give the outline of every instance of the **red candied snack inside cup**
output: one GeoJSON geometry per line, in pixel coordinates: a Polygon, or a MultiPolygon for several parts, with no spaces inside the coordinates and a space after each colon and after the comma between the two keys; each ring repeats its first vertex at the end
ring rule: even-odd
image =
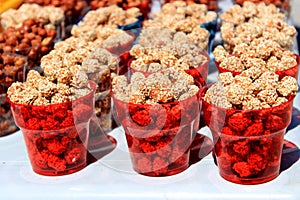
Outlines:
{"type": "Polygon", "coordinates": [[[30,105],[20,104],[13,102],[7,97],[17,126],[21,129],[27,149],[28,154],[32,167],[33,171],[39,174],[47,176],[57,176],[70,174],[80,170],[86,166],[87,144],[89,132],[89,123],[94,111],[94,95],[96,88],[95,82],[89,81],[89,85],[92,90],[86,95],[74,100],[62,103],[43,105],[30,105]]]}
{"type": "MultiPolygon", "coordinates": [[[[267,106],[265,102],[259,102],[254,99],[248,102],[244,101],[243,106],[258,106],[251,109],[245,109],[239,105],[229,105],[226,98],[222,100],[222,104],[218,104],[217,100],[208,96],[214,94],[207,90],[213,86],[218,87],[215,82],[215,85],[206,86],[202,88],[201,95],[205,122],[212,132],[215,145],[214,150],[217,160],[220,175],[228,181],[240,184],[258,184],[267,182],[277,177],[279,172],[283,142],[285,131],[291,120],[294,94],[284,94],[286,99],[279,97],[278,102],[271,106],[267,106]]],[[[213,93],[220,99],[222,99],[217,93],[213,93]]]]}
{"type": "MultiPolygon", "coordinates": [[[[197,132],[199,124],[200,109],[201,105],[199,99],[199,91],[186,99],[178,101],[155,102],[151,103],[135,102],[127,102],[122,99],[118,90],[122,88],[122,84],[119,78],[115,78],[112,96],[113,98],[117,118],[124,128],[133,168],[137,173],[149,176],[170,176],[181,172],[187,169],[189,165],[190,146],[192,141],[193,134],[197,132]]],[[[139,76],[144,77],[147,83],[147,79],[151,80],[151,76],[158,73],[151,74],[148,78],[144,76],[139,72],[139,76]]],[[[131,78],[137,80],[138,72],[133,74],[131,78]]],[[[154,93],[157,89],[152,88],[150,93],[154,93]]],[[[127,81],[127,77],[123,77],[123,81],[127,81]]],[[[129,88],[135,87],[133,83],[129,88]]]]}

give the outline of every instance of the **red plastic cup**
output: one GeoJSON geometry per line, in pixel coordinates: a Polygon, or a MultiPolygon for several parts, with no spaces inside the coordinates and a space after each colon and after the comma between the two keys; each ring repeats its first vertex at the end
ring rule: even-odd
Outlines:
{"type": "MultiPolygon", "coordinates": [[[[281,79],[286,76],[291,76],[297,79],[298,81],[298,73],[300,61],[300,56],[297,55],[297,54],[293,54],[296,56],[297,64],[297,65],[291,68],[284,70],[279,71],[275,71],[275,73],[279,75],[279,79],[281,79]]],[[[220,63],[216,62],[215,63],[216,65],[219,73],[231,72],[233,75],[234,76],[241,74],[243,72],[238,72],[225,69],[219,66],[220,63]]]]}
{"type": "Polygon", "coordinates": [[[285,131],[291,120],[293,103],[294,96],[290,96],[288,102],[275,107],[259,109],[249,110],[226,109],[215,106],[205,101],[204,96],[209,86],[205,86],[201,92],[201,98],[203,106],[204,116],[205,122],[212,132],[215,145],[214,150],[217,160],[220,175],[228,181],[240,184],[259,184],[267,182],[277,177],[279,172],[283,142],[285,131]]]}
{"type": "MultiPolygon", "coordinates": [[[[199,66],[195,68],[192,68],[188,70],[185,70],[186,73],[194,77],[195,82],[200,83],[201,86],[205,86],[207,81],[208,70],[210,59],[209,55],[205,52],[201,52],[199,53],[206,57],[207,61],[203,64],[199,64],[199,66]]],[[[145,76],[146,77],[147,77],[154,72],[148,72],[137,70],[131,67],[131,63],[134,59],[135,58],[131,58],[128,62],[128,66],[130,74],[131,75],[132,73],[139,72],[143,73],[145,76]]]]}
{"type": "Polygon", "coordinates": [[[120,101],[113,96],[114,104],[118,120],[124,128],[133,168],[137,173],[148,176],[170,176],[181,172],[187,169],[189,165],[190,146],[192,142],[193,136],[197,131],[199,126],[199,120],[201,105],[199,99],[199,94],[198,94],[184,101],[161,104],[136,104],[120,101]]]}
{"type": "Polygon", "coordinates": [[[87,145],[89,133],[89,123],[94,111],[94,95],[96,87],[95,83],[90,80],[91,92],[88,94],[78,99],[64,103],[39,106],[31,105],[18,104],[11,101],[7,98],[10,104],[11,108],[16,124],[22,131],[31,165],[34,172],[41,175],[50,176],[57,176],[70,174],[78,171],[82,169],[86,166],[87,145]]]}

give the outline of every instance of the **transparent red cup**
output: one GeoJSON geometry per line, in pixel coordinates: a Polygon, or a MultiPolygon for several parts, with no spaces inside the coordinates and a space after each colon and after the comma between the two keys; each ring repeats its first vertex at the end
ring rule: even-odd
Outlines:
{"type": "Polygon", "coordinates": [[[220,175],[225,179],[231,182],[248,185],[253,184],[259,184],[267,182],[276,178],[279,174],[283,142],[285,131],[291,120],[293,103],[294,96],[290,96],[287,102],[275,107],[259,109],[249,110],[226,109],[215,106],[205,101],[204,97],[209,86],[204,86],[201,92],[201,98],[203,107],[205,124],[210,128],[215,145],[214,150],[217,160],[220,175]]]}
{"type": "MultiPolygon", "coordinates": [[[[298,79],[298,75],[300,60],[300,56],[296,54],[293,54],[296,56],[297,64],[297,65],[288,69],[279,71],[275,71],[275,73],[279,75],[279,79],[281,79],[286,76],[291,76],[295,78],[296,79],[298,79]]],[[[219,66],[220,63],[216,62],[215,63],[216,65],[219,73],[231,72],[233,75],[233,76],[241,74],[241,72],[234,71],[228,70],[219,66]]]]}
{"type": "Polygon", "coordinates": [[[156,177],[161,176],[168,176],[176,174],[186,170],[189,166],[190,145],[191,145],[193,138],[199,127],[199,120],[201,105],[199,99],[199,94],[198,94],[183,101],[160,104],[136,104],[120,101],[112,95],[116,113],[118,120],[124,128],[132,164],[134,170],[138,173],[143,175],[156,177]]]}
{"type": "MultiPolygon", "coordinates": [[[[206,62],[202,64],[199,64],[197,67],[188,69],[189,70],[185,70],[186,73],[192,76],[193,76],[194,80],[202,86],[206,85],[207,80],[208,70],[210,59],[209,55],[205,52],[200,52],[201,55],[205,56],[206,60],[206,62]]],[[[154,72],[147,72],[138,70],[131,67],[131,64],[134,59],[135,58],[131,58],[128,62],[128,66],[130,74],[129,75],[133,74],[131,73],[139,72],[143,73],[145,76],[146,77],[147,77],[154,72]]]]}
{"type": "Polygon", "coordinates": [[[57,176],[70,174],[78,171],[84,168],[87,163],[87,145],[89,134],[89,123],[94,111],[94,95],[96,88],[96,84],[90,81],[91,92],[85,96],[75,100],[64,103],[39,106],[19,104],[13,102],[7,97],[10,104],[14,119],[16,124],[22,131],[31,165],[34,172],[41,175],[50,176],[57,176]]]}
{"type": "Polygon", "coordinates": [[[236,136],[221,134],[215,145],[214,150],[219,168],[220,175],[225,179],[231,182],[248,185],[265,183],[274,179],[279,175],[280,166],[285,130],[285,129],[279,131],[268,134],[270,135],[252,136],[236,136]]]}

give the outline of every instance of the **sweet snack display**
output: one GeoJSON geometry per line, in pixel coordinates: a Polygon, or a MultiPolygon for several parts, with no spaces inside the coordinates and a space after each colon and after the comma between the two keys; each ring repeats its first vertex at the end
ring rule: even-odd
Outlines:
{"type": "Polygon", "coordinates": [[[157,34],[157,41],[156,36],[151,38],[152,32],[156,32],[157,28],[148,28],[142,30],[141,34],[138,41],[138,45],[136,45],[130,50],[130,54],[133,58],[128,66],[131,71],[134,72],[138,71],[143,73],[147,76],[154,72],[163,71],[170,67],[179,68],[177,69],[185,70],[188,74],[192,75],[195,80],[201,83],[201,85],[205,85],[207,80],[208,66],[210,59],[208,55],[204,52],[197,46],[190,42],[187,36],[182,32],[178,32],[174,34],[170,34],[170,37],[162,38],[164,37],[160,37],[166,33],[163,32],[168,32],[167,29],[162,29],[161,34],[157,34]]]}
{"type": "Polygon", "coordinates": [[[261,70],[262,72],[267,71],[272,71],[278,74],[282,78],[285,76],[291,76],[297,79],[298,75],[299,65],[299,56],[291,52],[292,51],[282,49],[279,44],[271,40],[261,38],[257,39],[254,39],[250,44],[242,43],[235,46],[232,53],[228,53],[222,46],[218,46],[214,49],[213,53],[216,63],[216,65],[220,73],[225,72],[231,72],[235,75],[239,74],[245,70],[251,68],[256,68],[261,70]]]}
{"type": "Polygon", "coordinates": [[[24,56],[27,58],[27,62],[30,69],[34,67],[39,66],[41,57],[46,54],[50,52],[54,45],[54,40],[56,36],[56,31],[53,29],[46,29],[42,23],[34,19],[28,19],[23,22],[21,27],[17,28],[13,27],[10,27],[0,33],[0,53],[6,52],[19,54],[24,56]]]}
{"type": "Polygon", "coordinates": [[[199,117],[201,105],[199,99],[199,88],[194,82],[193,77],[187,74],[183,71],[172,68],[169,68],[162,72],[156,72],[146,77],[140,72],[133,73],[130,83],[125,76],[118,76],[113,79],[113,95],[114,105],[116,109],[117,118],[124,128],[131,158],[134,170],[141,174],[149,176],[167,176],[179,173],[188,168],[190,150],[189,149],[192,139],[193,134],[195,134],[199,127],[199,117]]]}
{"type": "Polygon", "coordinates": [[[224,46],[228,51],[232,51],[237,44],[244,43],[250,44],[254,39],[260,38],[269,39],[274,41],[278,43],[283,49],[293,50],[294,46],[294,41],[296,34],[296,29],[292,26],[286,23],[286,17],[285,13],[280,12],[273,4],[267,5],[263,3],[255,4],[251,2],[245,2],[242,7],[238,5],[235,5],[231,8],[225,11],[220,17],[222,21],[221,31],[221,35],[224,42],[224,46]]]}
{"type": "Polygon", "coordinates": [[[7,93],[9,101],[16,125],[20,128],[23,134],[31,164],[34,171],[39,174],[49,176],[66,175],[78,171],[86,166],[87,143],[89,132],[89,122],[94,110],[94,95],[96,87],[95,83],[88,81],[84,74],[78,71],[68,83],[60,80],[53,82],[46,77],[40,75],[37,71],[31,70],[28,74],[26,82],[16,82],[12,84],[7,93]]]}
{"type": "Polygon", "coordinates": [[[206,85],[213,39],[217,30],[218,5],[216,0],[167,0],[161,1],[161,11],[152,10],[152,18],[148,18],[151,1],[147,0],[46,0],[26,0],[18,9],[11,9],[1,14],[0,47],[0,136],[6,135],[20,128],[22,132],[33,171],[40,175],[53,176],[66,175],[81,170],[88,164],[87,160],[93,156],[93,162],[101,157],[92,155],[93,152],[110,152],[116,147],[116,143],[108,133],[116,126],[123,126],[133,170],[139,174],[156,177],[173,175],[182,172],[193,164],[193,147],[198,146],[196,136],[199,126],[201,113],[206,124],[212,132],[214,144],[214,150],[220,175],[228,181],[240,184],[259,184],[272,180],[278,176],[281,159],[284,135],[291,120],[293,100],[299,90],[297,81],[300,57],[293,52],[295,39],[297,33],[295,28],[287,22],[288,14],[274,4],[245,1],[239,5],[235,5],[220,14],[222,24],[220,28],[223,45],[215,47],[213,54],[219,73],[216,84],[206,85]],[[115,143],[110,146],[103,139],[115,143]]]}
{"type": "Polygon", "coordinates": [[[208,10],[212,11],[216,11],[217,13],[218,9],[218,0],[163,0],[164,3],[171,3],[177,1],[183,1],[187,3],[188,4],[195,4],[193,3],[200,4],[204,4],[206,5],[208,10]]]}
{"type": "Polygon", "coordinates": [[[47,6],[43,7],[36,4],[23,4],[17,9],[10,9],[1,14],[1,19],[0,21],[3,28],[6,29],[10,27],[13,27],[17,29],[22,27],[24,21],[28,20],[29,19],[33,19],[38,21],[43,24],[44,28],[53,30],[52,29],[56,30],[57,34],[57,39],[61,39],[63,37],[64,31],[64,13],[62,9],[54,7],[55,6],[47,6]]]}
{"type": "Polygon", "coordinates": [[[280,160],[285,130],[291,121],[293,100],[298,89],[297,80],[291,76],[286,76],[281,79],[276,73],[268,71],[263,73],[256,68],[251,68],[238,75],[234,76],[229,72],[219,74],[217,83],[204,87],[201,93],[205,121],[212,132],[215,145],[214,149],[218,164],[220,175],[227,180],[233,182],[241,184],[257,184],[266,182],[271,180],[279,175],[280,160]]]}

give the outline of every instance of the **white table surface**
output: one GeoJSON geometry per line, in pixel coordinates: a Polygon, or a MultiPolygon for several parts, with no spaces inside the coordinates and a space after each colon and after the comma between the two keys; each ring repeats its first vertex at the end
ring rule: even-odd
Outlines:
{"type": "MultiPolygon", "coordinates": [[[[78,172],[70,175],[57,177],[48,177],[35,174],[31,169],[22,135],[20,131],[8,136],[0,138],[0,200],[17,199],[28,199],[32,200],[39,199],[122,199],[162,199],[166,200],[175,199],[279,199],[291,199],[300,200],[300,161],[298,161],[288,169],[284,171],[275,179],[267,183],[256,185],[240,185],[228,182],[219,176],[218,169],[214,163],[211,153],[199,162],[193,165],[182,173],[168,177],[148,177],[140,175],[134,172],[131,166],[124,136],[121,128],[117,128],[109,134],[117,139],[117,146],[115,150],[101,159],[78,172]]],[[[300,125],[287,134],[285,138],[300,147],[300,125]]],[[[294,106],[300,109],[300,95],[299,92],[294,101],[294,106]]],[[[216,74],[209,74],[209,81],[215,80],[216,74]]],[[[202,133],[210,133],[206,127],[199,131],[202,133]]]]}

